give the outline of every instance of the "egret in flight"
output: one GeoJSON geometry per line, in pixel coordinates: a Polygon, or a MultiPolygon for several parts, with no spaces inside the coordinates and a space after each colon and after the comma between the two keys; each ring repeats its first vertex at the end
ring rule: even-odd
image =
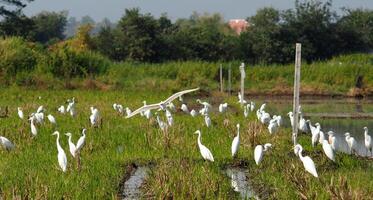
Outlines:
{"type": "Polygon", "coordinates": [[[194,88],[196,89],[185,90],[174,94],[167,98],[166,100],[162,101],[159,103],[149,105],[145,105],[134,111],[129,115],[126,116],[126,118],[130,118],[134,116],[147,110],[160,109],[165,110],[167,105],[177,98],[185,94],[199,90],[199,88],[194,88]]]}
{"type": "Polygon", "coordinates": [[[194,133],[199,135],[197,140],[200,152],[204,160],[208,160],[212,162],[214,162],[214,159],[212,154],[208,148],[201,143],[201,134],[200,130],[198,130],[194,133]]]}

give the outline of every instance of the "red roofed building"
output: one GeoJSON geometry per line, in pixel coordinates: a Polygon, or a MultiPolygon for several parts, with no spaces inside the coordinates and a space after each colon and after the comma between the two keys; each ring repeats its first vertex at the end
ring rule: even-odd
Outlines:
{"type": "Polygon", "coordinates": [[[246,20],[242,19],[232,19],[230,20],[229,20],[228,24],[230,27],[232,29],[239,35],[242,31],[246,30],[247,27],[249,27],[249,23],[246,20]]]}

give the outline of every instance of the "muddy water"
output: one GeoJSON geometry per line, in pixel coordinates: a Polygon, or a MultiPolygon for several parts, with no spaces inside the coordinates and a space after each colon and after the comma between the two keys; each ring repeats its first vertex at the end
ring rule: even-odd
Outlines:
{"type": "Polygon", "coordinates": [[[258,199],[254,192],[250,186],[248,182],[245,174],[247,173],[247,170],[241,168],[231,167],[233,168],[228,168],[226,171],[227,176],[231,179],[231,185],[234,191],[240,193],[240,197],[243,199],[258,199]]]}
{"type": "MultiPolygon", "coordinates": [[[[364,145],[364,132],[363,127],[367,126],[370,132],[369,134],[373,136],[373,119],[365,118],[361,119],[355,118],[325,118],[317,116],[305,118],[310,120],[312,124],[319,122],[322,130],[328,138],[327,132],[332,131],[336,133],[337,151],[350,152],[344,135],[347,131],[357,140],[357,153],[362,156],[372,155],[366,149],[364,145]]],[[[373,114],[373,99],[365,99],[361,100],[346,98],[337,99],[329,98],[303,98],[301,100],[302,112],[307,113],[329,113],[335,114],[342,113],[356,113],[373,114]]],[[[266,111],[271,114],[280,114],[285,120],[285,126],[290,127],[290,122],[287,113],[292,110],[292,101],[291,97],[279,98],[270,97],[272,98],[256,98],[252,99],[256,104],[256,110],[262,103],[267,102],[266,111]]]]}
{"type": "Polygon", "coordinates": [[[129,179],[125,182],[122,191],[123,199],[127,200],[140,199],[142,197],[140,189],[149,171],[149,168],[145,166],[146,167],[140,167],[136,168],[135,172],[131,175],[129,179]]]}

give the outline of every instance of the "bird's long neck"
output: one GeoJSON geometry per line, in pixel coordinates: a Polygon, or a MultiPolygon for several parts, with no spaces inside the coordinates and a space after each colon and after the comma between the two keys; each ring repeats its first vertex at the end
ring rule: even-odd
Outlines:
{"type": "Polygon", "coordinates": [[[56,141],[58,152],[59,152],[63,150],[61,146],[60,147],[59,139],[60,135],[58,133],[57,135],[56,141]]]}
{"type": "Polygon", "coordinates": [[[70,134],[69,139],[69,143],[72,143],[72,136],[70,134]]]}
{"type": "Polygon", "coordinates": [[[197,138],[198,142],[198,145],[201,146],[202,145],[201,140],[201,133],[198,133],[198,140],[197,138]]]}
{"type": "Polygon", "coordinates": [[[302,161],[304,158],[302,154],[303,149],[301,147],[298,153],[299,156],[302,161]]]}
{"type": "Polygon", "coordinates": [[[240,135],[240,127],[237,127],[237,137],[241,136],[240,135]]]}
{"type": "Polygon", "coordinates": [[[367,137],[368,135],[368,130],[365,130],[364,132],[364,136],[367,137]]]}

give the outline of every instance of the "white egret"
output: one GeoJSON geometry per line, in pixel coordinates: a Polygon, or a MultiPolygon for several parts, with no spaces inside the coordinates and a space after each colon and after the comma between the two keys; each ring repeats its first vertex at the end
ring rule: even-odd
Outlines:
{"type": "Polygon", "coordinates": [[[249,114],[247,106],[245,106],[244,109],[244,117],[247,118],[249,114]]]}
{"type": "Polygon", "coordinates": [[[325,154],[328,158],[334,162],[335,162],[335,155],[334,151],[332,147],[327,140],[323,140],[322,147],[325,154]]]}
{"type": "Polygon", "coordinates": [[[144,116],[148,119],[150,119],[152,116],[152,114],[151,110],[147,110],[144,112],[144,116]]]}
{"type": "Polygon", "coordinates": [[[280,115],[275,118],[277,122],[278,127],[281,127],[283,123],[282,117],[280,115]]]}
{"type": "Polygon", "coordinates": [[[173,117],[171,113],[167,108],[166,111],[166,115],[167,121],[169,126],[172,126],[174,122],[173,117]]]}
{"type": "Polygon", "coordinates": [[[200,130],[198,130],[194,133],[199,135],[197,140],[200,152],[204,160],[208,160],[212,162],[214,162],[214,159],[212,154],[208,148],[201,143],[201,134],[200,130]]]}
{"type": "Polygon", "coordinates": [[[167,130],[168,126],[166,123],[161,120],[158,114],[158,112],[155,113],[157,122],[162,131],[165,132],[167,130]]]}
{"type": "Polygon", "coordinates": [[[291,127],[295,126],[294,125],[293,123],[295,122],[293,122],[294,118],[293,112],[289,112],[287,115],[289,116],[290,124],[291,122],[291,127]]]}
{"type": "Polygon", "coordinates": [[[131,114],[132,112],[127,106],[125,110],[126,110],[126,116],[132,115],[131,114]]]}
{"type": "Polygon", "coordinates": [[[36,113],[39,113],[44,112],[44,108],[41,104],[41,106],[39,106],[36,113]]]}
{"type": "Polygon", "coordinates": [[[325,135],[323,131],[320,130],[319,135],[319,143],[322,144],[325,139],[325,135]]]}
{"type": "Polygon", "coordinates": [[[211,120],[209,116],[207,115],[205,115],[204,118],[206,126],[209,127],[211,126],[211,120]]]}
{"type": "Polygon", "coordinates": [[[16,108],[18,109],[18,115],[20,119],[24,119],[24,115],[21,107],[16,108]]]}
{"type": "Polygon", "coordinates": [[[254,159],[257,165],[259,165],[263,158],[264,154],[264,152],[268,151],[272,146],[270,143],[267,143],[263,145],[258,145],[255,147],[254,154],[254,159]]]}
{"type": "Polygon", "coordinates": [[[15,148],[15,145],[8,139],[6,137],[0,136],[0,143],[3,147],[4,148],[8,151],[9,151],[15,148]]]}
{"type": "Polygon", "coordinates": [[[300,113],[299,128],[299,130],[305,133],[309,132],[308,131],[308,129],[306,121],[303,117],[303,115],[304,114],[300,113]]]}
{"type": "Polygon", "coordinates": [[[76,151],[77,153],[80,152],[80,151],[82,148],[85,142],[86,134],[87,129],[86,131],[85,127],[82,131],[82,135],[79,139],[76,145],[76,151]]]}
{"type": "Polygon", "coordinates": [[[328,136],[328,141],[331,146],[333,150],[336,150],[336,138],[333,131],[330,131],[327,133],[329,137],[328,136]]]}
{"type": "Polygon", "coordinates": [[[186,113],[190,113],[189,112],[188,108],[186,104],[182,104],[181,106],[181,110],[186,113]]]}
{"type": "Polygon", "coordinates": [[[247,106],[249,109],[249,105],[250,105],[250,111],[253,112],[255,108],[255,103],[251,101],[250,104],[248,104],[247,106]]]}
{"type": "Polygon", "coordinates": [[[307,172],[311,173],[314,177],[318,177],[318,176],[315,165],[312,159],[308,156],[303,156],[302,153],[303,149],[301,145],[297,144],[294,148],[297,153],[297,154],[302,162],[304,167],[307,172]]]}
{"type": "Polygon", "coordinates": [[[163,110],[165,109],[168,104],[180,96],[181,96],[187,93],[193,92],[199,90],[199,88],[194,88],[196,89],[192,89],[179,92],[174,94],[169,97],[164,101],[162,101],[159,103],[143,106],[140,108],[134,111],[129,115],[126,116],[126,118],[130,118],[146,110],[159,109],[159,108],[163,110]]]}
{"type": "Polygon", "coordinates": [[[352,136],[351,138],[350,133],[346,132],[348,133],[345,133],[345,140],[347,143],[349,147],[350,155],[356,148],[356,141],[352,136]]]}
{"type": "Polygon", "coordinates": [[[34,123],[34,119],[36,118],[32,117],[28,120],[30,120],[30,124],[31,130],[32,135],[35,136],[37,135],[37,129],[34,123]]]}
{"type": "Polygon", "coordinates": [[[65,114],[65,108],[62,104],[58,109],[58,112],[62,113],[60,114],[65,114]]]}
{"type": "Polygon", "coordinates": [[[247,102],[244,98],[244,96],[243,98],[240,92],[238,92],[238,103],[247,104],[247,102]]]}
{"type": "Polygon", "coordinates": [[[222,103],[224,104],[220,104],[219,107],[219,112],[222,113],[226,112],[228,105],[227,103],[222,103]]]}
{"type": "Polygon", "coordinates": [[[278,125],[276,117],[275,119],[270,120],[268,127],[269,132],[270,134],[274,134],[277,133],[278,129],[278,125]]]}
{"type": "Polygon", "coordinates": [[[117,110],[117,104],[115,102],[113,105],[113,108],[116,112],[117,110]]]}
{"type": "Polygon", "coordinates": [[[35,117],[37,123],[42,124],[43,124],[44,118],[44,113],[42,112],[38,112],[40,113],[35,113],[31,114],[35,117]]]}
{"type": "Polygon", "coordinates": [[[237,129],[237,134],[235,138],[234,136],[234,140],[233,138],[231,149],[232,157],[235,157],[239,149],[240,141],[240,125],[238,124],[236,125],[237,129]]]}
{"type": "Polygon", "coordinates": [[[263,103],[260,108],[259,110],[262,112],[263,112],[266,106],[266,103],[263,103]]]}
{"type": "Polygon", "coordinates": [[[268,124],[269,123],[271,119],[270,114],[264,111],[263,111],[260,119],[261,123],[266,124],[268,124]]]}
{"type": "MultiPolygon", "coordinates": [[[[196,102],[197,102],[204,106],[203,110],[204,108],[204,113],[207,114],[209,113],[210,109],[212,106],[207,102],[203,102],[199,99],[197,99],[196,102]]],[[[201,114],[203,114],[202,112],[201,114]]]]}
{"type": "Polygon", "coordinates": [[[93,126],[97,125],[99,116],[99,112],[97,108],[91,107],[90,106],[91,112],[91,114],[89,118],[92,126],[93,126]]]}
{"type": "Polygon", "coordinates": [[[311,138],[312,146],[314,147],[319,137],[321,127],[319,123],[314,124],[316,125],[316,128],[311,125],[310,124],[311,129],[312,139],[311,138]]]}
{"type": "Polygon", "coordinates": [[[54,125],[56,125],[56,119],[54,117],[54,115],[53,117],[50,113],[47,117],[51,124],[52,123],[54,125]]]}
{"type": "Polygon", "coordinates": [[[191,116],[194,117],[198,115],[198,114],[193,108],[190,112],[191,116]]]}
{"type": "Polygon", "coordinates": [[[369,150],[373,156],[373,152],[372,152],[373,150],[372,139],[370,135],[368,135],[368,128],[366,127],[362,128],[364,129],[364,143],[367,150],[367,154],[368,154],[369,150]]]}
{"type": "Polygon", "coordinates": [[[67,163],[67,159],[66,155],[59,142],[60,133],[57,131],[56,131],[51,135],[57,135],[56,143],[58,152],[58,161],[59,165],[63,172],[66,172],[67,163]]]}
{"type": "Polygon", "coordinates": [[[68,136],[68,137],[69,150],[71,154],[75,159],[76,153],[76,147],[74,143],[72,141],[72,135],[71,133],[67,133],[64,135],[68,136]]]}

